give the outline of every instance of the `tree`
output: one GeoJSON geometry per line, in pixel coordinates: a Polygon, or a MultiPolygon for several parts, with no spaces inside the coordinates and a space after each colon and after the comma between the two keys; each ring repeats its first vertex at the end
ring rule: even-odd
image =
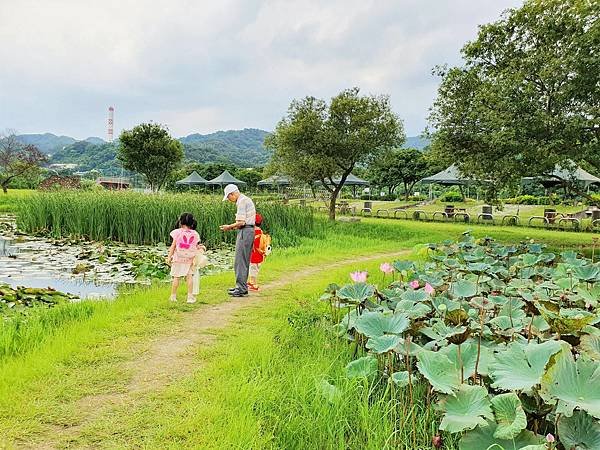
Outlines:
{"type": "Polygon", "coordinates": [[[417,149],[411,148],[403,148],[394,150],[386,153],[376,160],[369,168],[369,177],[371,182],[377,186],[388,187],[390,194],[393,194],[398,186],[403,185],[405,194],[405,200],[407,200],[415,184],[423,178],[429,175],[429,165],[423,153],[417,149]]]}
{"type": "Polygon", "coordinates": [[[33,145],[24,145],[18,141],[16,134],[12,132],[8,132],[5,136],[0,136],[0,185],[6,195],[10,183],[17,178],[28,176],[38,173],[41,165],[47,161],[47,157],[39,151],[37,147],[33,145]]]}
{"type": "Polygon", "coordinates": [[[179,165],[183,159],[183,145],[169,135],[167,128],[159,124],[145,123],[135,127],[131,130],[124,130],[119,137],[120,145],[117,150],[117,158],[123,165],[124,169],[143,174],[152,191],[156,192],[162,188],[169,176],[179,165]]]}
{"type": "Polygon", "coordinates": [[[279,122],[273,134],[265,139],[265,146],[273,150],[273,162],[280,172],[288,175],[294,179],[311,184],[316,180],[320,181],[330,194],[329,203],[329,218],[335,221],[335,207],[337,198],[348,176],[357,164],[367,164],[383,152],[401,144],[405,140],[401,120],[392,112],[388,96],[361,96],[358,87],[343,91],[332,99],[329,105],[323,100],[310,97],[292,102],[285,117],[279,122]]]}
{"type": "Polygon", "coordinates": [[[429,120],[433,130],[434,146],[447,154],[465,174],[486,181],[488,199],[496,197],[501,188],[518,183],[523,176],[548,176],[557,165],[568,166],[570,160],[591,162],[600,170],[600,54],[600,3],[594,0],[527,0],[521,8],[506,11],[498,21],[481,27],[477,39],[466,44],[462,51],[466,66],[436,69],[442,80],[429,120]]]}

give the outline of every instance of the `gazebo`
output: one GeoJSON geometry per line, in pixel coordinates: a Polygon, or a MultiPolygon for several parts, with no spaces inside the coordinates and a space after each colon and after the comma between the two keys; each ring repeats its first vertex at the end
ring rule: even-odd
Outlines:
{"type": "MultiPolygon", "coordinates": [[[[353,186],[353,196],[356,197],[356,186],[368,186],[370,183],[366,180],[361,179],[350,173],[347,177],[344,183],[344,186],[353,186]]],[[[332,179],[333,183],[337,185],[341,182],[341,177],[337,177],[332,179]]],[[[315,184],[322,184],[322,181],[316,181],[315,184]]]]}
{"type": "Polygon", "coordinates": [[[542,185],[546,188],[553,187],[564,183],[565,182],[574,182],[572,181],[581,182],[586,188],[593,184],[600,184],[600,179],[581,168],[572,161],[569,161],[570,166],[562,167],[557,165],[554,170],[549,176],[531,177],[524,177],[523,181],[539,180],[542,185]]]}
{"type": "Polygon", "coordinates": [[[263,180],[258,181],[257,184],[259,186],[277,186],[275,187],[283,186],[287,186],[291,184],[289,178],[284,176],[273,175],[263,180]]]}
{"type": "Polygon", "coordinates": [[[201,176],[195,171],[194,170],[191,174],[184,178],[176,182],[175,184],[181,186],[187,186],[191,187],[192,186],[205,185],[209,182],[201,176]]]}
{"type": "Polygon", "coordinates": [[[451,185],[457,185],[461,186],[473,181],[469,179],[462,176],[458,168],[454,164],[446,169],[431,176],[424,178],[419,182],[426,184],[438,184],[450,186],[451,185]]]}
{"type": "Polygon", "coordinates": [[[233,184],[246,186],[246,182],[237,179],[233,176],[225,169],[220,175],[213,179],[208,181],[206,185],[220,186],[222,187],[228,184],[233,184]]]}

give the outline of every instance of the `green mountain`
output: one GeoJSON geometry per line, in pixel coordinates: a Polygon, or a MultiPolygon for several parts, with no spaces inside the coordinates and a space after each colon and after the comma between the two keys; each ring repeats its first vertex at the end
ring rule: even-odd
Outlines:
{"type": "Polygon", "coordinates": [[[17,138],[20,142],[26,145],[34,145],[42,152],[48,154],[52,154],[66,146],[75,143],[76,139],[66,136],[57,136],[51,133],[47,133],[43,134],[28,134],[18,135],[17,138]]]}
{"type": "Polygon", "coordinates": [[[419,150],[422,150],[430,144],[430,143],[429,139],[421,137],[422,136],[410,136],[408,137],[407,137],[405,142],[403,146],[405,148],[415,148],[419,150]]]}
{"type": "MultiPolygon", "coordinates": [[[[269,161],[270,155],[263,145],[264,139],[270,133],[259,129],[236,130],[220,131],[206,135],[198,134],[192,134],[178,139],[184,144],[185,159],[190,162],[231,164],[241,167],[257,167],[265,165],[269,161]]],[[[33,142],[32,136],[38,137],[37,142],[44,144],[43,151],[53,154],[49,163],[74,163],[79,165],[77,170],[84,171],[95,169],[108,173],[117,173],[122,169],[116,158],[116,144],[110,144],[97,137],[91,137],[82,142],[68,137],[58,137],[48,133],[43,135],[24,135],[33,142]],[[52,151],[47,150],[52,145],[59,146],[52,151]]],[[[404,147],[413,147],[422,149],[429,144],[428,140],[417,136],[407,137],[404,147]]]]}
{"type": "Polygon", "coordinates": [[[202,163],[219,162],[230,162],[241,167],[254,167],[264,165],[268,161],[270,156],[268,151],[264,148],[263,143],[265,138],[269,133],[263,130],[255,129],[220,131],[206,135],[196,134],[192,134],[178,139],[184,144],[185,150],[186,158],[190,160],[202,163]]]}

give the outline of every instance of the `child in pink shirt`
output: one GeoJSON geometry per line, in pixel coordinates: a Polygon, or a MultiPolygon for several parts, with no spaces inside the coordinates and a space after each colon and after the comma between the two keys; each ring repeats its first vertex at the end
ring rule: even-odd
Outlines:
{"type": "Polygon", "coordinates": [[[198,224],[191,213],[183,213],[177,222],[178,228],[170,232],[173,241],[169,249],[167,260],[167,264],[171,264],[172,287],[170,301],[177,301],[176,295],[180,278],[185,276],[187,285],[187,303],[195,303],[196,299],[193,293],[194,258],[200,249],[206,250],[204,246],[200,244],[200,238],[195,229],[198,224]]]}

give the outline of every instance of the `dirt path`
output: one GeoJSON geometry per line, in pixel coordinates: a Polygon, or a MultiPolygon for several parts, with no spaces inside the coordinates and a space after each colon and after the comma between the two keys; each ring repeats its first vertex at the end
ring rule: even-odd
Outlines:
{"type": "MultiPolygon", "coordinates": [[[[141,356],[124,364],[124,368],[133,374],[123,393],[107,393],[83,397],[77,403],[77,409],[83,421],[79,424],[54,430],[54,434],[64,443],[75,439],[83,427],[100,417],[112,407],[129,403],[138,395],[163,389],[179,378],[188,375],[199,367],[195,357],[198,347],[209,345],[215,340],[215,331],[227,327],[240,312],[260,302],[272,299],[273,290],[287,286],[321,272],[349,264],[402,256],[406,256],[411,251],[380,253],[353,259],[342,260],[324,267],[318,266],[295,272],[283,278],[261,285],[261,292],[252,294],[248,297],[227,301],[220,304],[203,307],[187,313],[175,331],[168,335],[157,336],[141,356]]],[[[53,449],[60,448],[65,444],[59,444],[55,441],[45,442],[39,442],[21,445],[18,448],[53,449]]]]}

